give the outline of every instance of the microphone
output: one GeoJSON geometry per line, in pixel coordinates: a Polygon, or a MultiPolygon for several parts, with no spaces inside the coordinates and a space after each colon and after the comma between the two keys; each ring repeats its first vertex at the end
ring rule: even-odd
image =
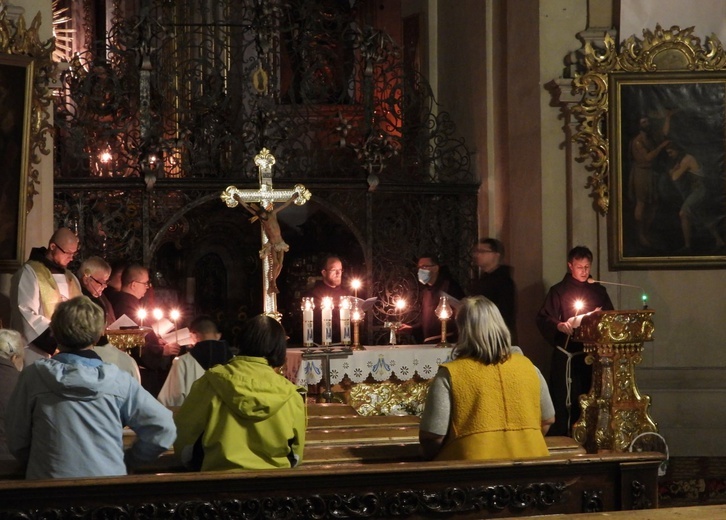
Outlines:
{"type": "Polygon", "coordinates": [[[635,285],[622,283],[609,282],[598,280],[593,279],[595,278],[588,278],[587,282],[591,284],[597,283],[605,285],[609,285],[627,287],[635,288],[640,289],[642,295],[641,297],[642,299],[643,309],[648,309],[647,296],[643,287],[635,285]]]}

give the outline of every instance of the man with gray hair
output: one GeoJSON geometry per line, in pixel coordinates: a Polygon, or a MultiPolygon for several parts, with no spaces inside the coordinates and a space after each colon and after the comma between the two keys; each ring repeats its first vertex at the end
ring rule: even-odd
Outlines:
{"type": "Polygon", "coordinates": [[[51,320],[52,333],[58,341],[60,353],[49,359],[38,360],[22,372],[8,406],[6,424],[9,449],[18,460],[27,464],[26,479],[73,478],[124,475],[140,461],[152,460],[171,447],[176,437],[176,430],[171,413],[130,376],[114,365],[104,363],[92,349],[105,329],[104,311],[85,295],[58,304],[51,320]],[[138,439],[125,453],[122,439],[124,426],[133,429],[138,439]]]}

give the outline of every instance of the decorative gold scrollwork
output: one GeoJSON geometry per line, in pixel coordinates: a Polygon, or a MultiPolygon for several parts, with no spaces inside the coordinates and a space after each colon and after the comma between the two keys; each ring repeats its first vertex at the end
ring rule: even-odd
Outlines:
{"type": "Polygon", "coordinates": [[[578,127],[572,139],[581,146],[580,156],[581,162],[589,162],[587,167],[589,174],[586,188],[590,189],[596,210],[603,215],[607,214],[609,206],[610,143],[605,131],[609,108],[608,81],[610,74],[621,72],[710,71],[726,69],[726,53],[716,35],[707,36],[704,44],[693,33],[694,27],[680,29],[677,25],[665,30],[658,24],[654,31],[644,30],[642,39],[632,36],[622,43],[619,52],[612,37],[607,33],[600,47],[587,42],[584,48],[584,63],[587,71],[573,80],[574,91],[583,95],[580,103],[573,108],[573,114],[578,121],[578,127]]]}
{"type": "Polygon", "coordinates": [[[38,193],[35,186],[39,184],[39,173],[37,167],[41,159],[40,155],[47,155],[51,152],[47,144],[47,135],[52,132],[52,125],[50,121],[50,112],[51,97],[49,93],[49,85],[56,68],[52,60],[52,55],[54,48],[54,43],[52,39],[41,43],[39,36],[39,28],[41,24],[41,17],[39,12],[35,17],[28,28],[22,15],[14,22],[8,19],[6,12],[1,12],[0,17],[0,54],[24,55],[28,56],[34,60],[34,76],[32,89],[30,143],[30,157],[27,181],[27,191],[26,212],[32,209],[34,195],[38,193]]]}

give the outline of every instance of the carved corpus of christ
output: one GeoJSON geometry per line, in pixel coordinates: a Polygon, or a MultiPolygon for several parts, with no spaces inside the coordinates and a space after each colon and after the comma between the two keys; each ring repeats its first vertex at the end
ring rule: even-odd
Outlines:
{"type": "Polygon", "coordinates": [[[264,147],[255,158],[255,163],[258,167],[259,183],[259,189],[240,190],[234,186],[227,187],[221,195],[222,199],[230,209],[240,205],[253,215],[251,222],[259,220],[262,228],[262,247],[260,251],[260,256],[263,262],[263,283],[264,313],[279,320],[280,316],[276,307],[276,295],[278,291],[276,281],[281,271],[284,254],[290,247],[284,242],[277,217],[278,213],[293,203],[297,205],[304,205],[310,198],[312,193],[299,183],[292,189],[272,189],[272,167],[275,163],[275,157],[264,147]],[[274,202],[285,202],[280,207],[275,207],[274,202]]]}

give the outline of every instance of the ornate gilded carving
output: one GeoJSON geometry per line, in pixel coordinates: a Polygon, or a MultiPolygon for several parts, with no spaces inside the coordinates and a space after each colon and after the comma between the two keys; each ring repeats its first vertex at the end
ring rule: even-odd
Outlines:
{"type": "Polygon", "coordinates": [[[42,155],[47,155],[51,152],[46,142],[47,135],[52,132],[52,125],[50,121],[50,113],[51,98],[48,87],[55,73],[55,65],[52,60],[54,44],[52,39],[42,43],[39,36],[39,30],[41,23],[41,16],[39,12],[35,17],[28,28],[24,18],[21,14],[16,22],[9,20],[5,11],[0,13],[0,53],[30,56],[34,61],[34,76],[32,90],[30,133],[30,157],[27,181],[26,204],[26,211],[30,212],[33,206],[33,197],[37,193],[36,186],[40,184],[38,167],[42,155]]]}
{"type": "Polygon", "coordinates": [[[573,427],[573,437],[591,453],[601,449],[627,451],[631,443],[642,432],[657,432],[657,427],[648,414],[651,399],[638,393],[634,367],[642,361],[643,342],[652,340],[654,329],[652,321],[653,310],[635,311],[610,311],[593,313],[583,318],[580,328],[576,329],[575,338],[584,343],[584,349],[593,367],[593,380],[590,392],[580,397],[580,405],[583,413],[573,427]]]}
{"type": "Polygon", "coordinates": [[[373,415],[391,415],[404,412],[409,414],[418,415],[422,413],[425,402],[430,380],[420,381],[414,379],[402,382],[387,382],[370,384],[360,383],[352,385],[350,392],[350,403],[359,414],[368,416],[373,415]]]}
{"type": "Polygon", "coordinates": [[[644,30],[642,39],[632,36],[622,43],[619,50],[611,36],[607,33],[600,47],[587,42],[584,47],[584,63],[587,71],[573,80],[574,91],[583,95],[580,103],[573,108],[573,113],[578,121],[578,128],[572,139],[581,145],[581,160],[588,162],[589,176],[586,188],[590,189],[597,210],[603,215],[608,212],[609,204],[610,145],[606,130],[609,106],[608,91],[608,75],[620,72],[712,71],[726,69],[726,53],[716,35],[707,36],[704,45],[693,33],[694,27],[680,29],[677,25],[665,30],[658,24],[655,31],[644,30]]]}
{"type": "Polygon", "coordinates": [[[37,518],[78,519],[109,518],[356,518],[401,518],[472,512],[478,511],[496,513],[511,511],[517,515],[529,510],[534,514],[546,514],[547,508],[568,501],[567,484],[560,482],[543,482],[523,485],[507,484],[488,486],[451,487],[421,490],[403,490],[395,492],[370,492],[301,496],[270,496],[225,500],[170,502],[137,505],[57,508],[40,510],[13,511],[17,517],[37,518]]]}

